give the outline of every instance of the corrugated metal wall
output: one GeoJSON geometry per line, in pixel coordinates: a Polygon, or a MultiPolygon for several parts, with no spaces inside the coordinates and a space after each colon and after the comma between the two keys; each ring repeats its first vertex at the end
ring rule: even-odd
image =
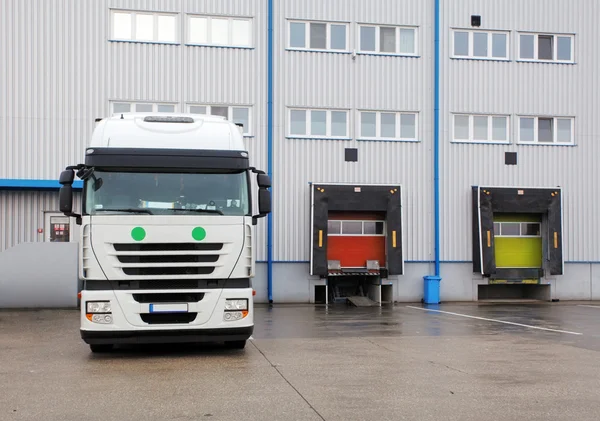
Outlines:
{"type": "MultiPolygon", "coordinates": [[[[0,252],[21,243],[32,242],[42,242],[48,235],[45,224],[45,216],[46,212],[56,212],[58,208],[58,192],[52,191],[43,192],[33,191],[0,191],[0,252]],[[45,231],[42,233],[37,233],[40,228],[45,231]]],[[[74,194],[74,208],[79,207],[81,202],[80,193],[74,194]]],[[[73,220],[71,228],[77,230],[73,220]]]]}
{"type": "Polygon", "coordinates": [[[445,131],[441,141],[442,207],[442,255],[444,260],[471,260],[471,237],[465,234],[471,232],[470,185],[563,187],[565,261],[600,261],[600,243],[597,236],[600,226],[596,213],[600,191],[600,177],[597,169],[600,156],[600,126],[597,119],[600,114],[600,83],[597,73],[600,63],[597,45],[600,35],[597,19],[600,15],[600,2],[587,0],[551,0],[523,2],[518,0],[461,0],[452,2],[452,7],[445,7],[442,16],[442,76],[442,126],[445,131]],[[450,28],[470,28],[470,15],[481,15],[481,28],[512,31],[509,38],[511,62],[450,59],[451,45],[450,28]],[[452,125],[450,112],[479,113],[497,113],[511,115],[510,145],[450,144],[452,125]],[[575,64],[517,63],[518,31],[557,33],[574,33],[575,64]],[[519,114],[575,117],[575,146],[517,145],[519,114]],[[518,166],[504,165],[505,151],[518,152],[518,166]]]}
{"type": "MultiPolygon", "coordinates": [[[[81,162],[94,126],[94,119],[110,114],[110,100],[135,101],[176,102],[183,111],[190,102],[252,106],[252,137],[245,138],[252,164],[259,168],[266,168],[266,3],[259,0],[204,1],[184,0],[108,0],[84,2],[78,0],[34,1],[9,0],[0,2],[0,152],[0,178],[56,179],[65,166],[81,162]],[[179,13],[180,45],[168,45],[108,41],[110,37],[110,8],[179,13]],[[254,49],[211,48],[184,45],[185,35],[183,23],[187,13],[253,17],[254,49]]],[[[57,209],[57,193],[3,193],[1,200],[3,225],[0,230],[1,250],[23,241],[37,241],[24,221],[36,221],[43,209],[57,209]]],[[[260,244],[265,244],[265,225],[261,222],[257,230],[260,244]]],[[[261,246],[257,258],[263,260],[266,254],[261,246]]]]}
{"type": "MultiPolygon", "coordinates": [[[[56,178],[63,167],[80,161],[97,117],[108,115],[110,100],[174,101],[183,109],[188,102],[252,105],[253,137],[246,139],[255,166],[266,169],[266,99],[267,29],[266,0],[115,0],[83,1],[4,0],[0,4],[0,178],[56,178]],[[182,23],[187,12],[253,17],[254,50],[109,42],[109,8],[178,12],[182,23]]],[[[274,183],[275,261],[306,261],[309,257],[309,182],[399,183],[403,185],[405,259],[410,260],[432,260],[432,194],[433,2],[381,0],[275,0],[274,56],[275,72],[274,183]],[[291,18],[349,22],[349,47],[357,48],[358,23],[418,25],[418,58],[394,57],[287,51],[287,20],[291,18]],[[351,141],[286,139],[286,109],[291,106],[349,108],[351,141]],[[356,142],[358,108],[419,112],[419,143],[356,142]],[[344,163],[345,147],[359,148],[359,163],[344,163]]],[[[442,125],[444,132],[441,141],[442,197],[442,260],[471,261],[470,185],[563,186],[565,209],[565,258],[570,261],[600,260],[600,242],[592,235],[600,231],[600,223],[594,212],[599,190],[596,162],[600,155],[600,135],[596,117],[600,115],[597,41],[600,31],[595,21],[600,14],[600,4],[594,0],[551,0],[522,2],[518,0],[442,0],[442,125]],[[458,60],[449,59],[451,27],[469,28],[471,14],[482,15],[482,29],[542,31],[575,33],[576,65],[458,60]],[[450,144],[451,112],[510,113],[512,142],[517,134],[515,114],[575,115],[576,147],[450,144]],[[504,166],[504,151],[518,151],[518,166],[504,166]]],[[[30,230],[44,208],[56,208],[56,193],[4,193],[0,196],[2,249],[19,242],[34,240],[30,230]]],[[[264,260],[264,221],[259,222],[259,260],[264,260]]],[[[513,58],[517,40],[515,32],[510,38],[513,58]]]]}
{"type": "Polygon", "coordinates": [[[407,260],[427,260],[431,258],[433,233],[432,228],[432,171],[430,155],[432,136],[432,74],[429,59],[433,40],[429,25],[432,15],[429,3],[418,0],[405,1],[381,0],[368,2],[360,0],[300,1],[287,0],[276,2],[275,17],[275,122],[274,213],[275,261],[308,261],[310,254],[310,182],[393,183],[403,184],[404,220],[407,260]],[[357,55],[354,60],[351,54],[287,51],[287,19],[338,21],[349,22],[347,37],[351,51],[358,48],[358,23],[405,25],[418,25],[418,51],[422,58],[357,55]],[[288,107],[319,107],[348,109],[351,141],[291,139],[287,137],[286,119],[288,107]],[[360,109],[419,111],[418,143],[396,142],[371,142],[357,141],[358,127],[358,113],[360,109]],[[344,161],[344,148],[358,148],[358,163],[344,161]]]}

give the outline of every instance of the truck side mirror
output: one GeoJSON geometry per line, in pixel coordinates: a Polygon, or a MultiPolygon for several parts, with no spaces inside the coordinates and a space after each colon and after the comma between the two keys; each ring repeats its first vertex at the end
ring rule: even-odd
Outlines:
{"type": "Polygon", "coordinates": [[[65,216],[74,217],[76,218],[76,223],[81,226],[82,220],[81,215],[73,213],[73,190],[72,186],[74,179],[75,175],[73,169],[67,169],[62,171],[59,178],[59,183],[62,185],[59,191],[59,209],[65,216]]]}
{"type": "Polygon", "coordinates": [[[73,201],[72,184],[65,184],[60,188],[59,195],[59,208],[61,212],[67,216],[71,216],[72,214],[73,201]]]}
{"type": "Polygon", "coordinates": [[[259,187],[259,188],[263,189],[264,188],[270,188],[271,186],[271,182],[270,177],[266,174],[258,174],[257,177],[257,183],[259,187]]]}
{"type": "Polygon", "coordinates": [[[270,213],[271,213],[271,192],[264,188],[260,188],[259,191],[258,200],[259,198],[259,213],[261,216],[265,216],[270,213]]]}
{"type": "Polygon", "coordinates": [[[67,170],[69,169],[62,171],[59,178],[59,183],[64,186],[65,185],[72,185],[74,180],[74,171],[72,170],[67,170]]]}

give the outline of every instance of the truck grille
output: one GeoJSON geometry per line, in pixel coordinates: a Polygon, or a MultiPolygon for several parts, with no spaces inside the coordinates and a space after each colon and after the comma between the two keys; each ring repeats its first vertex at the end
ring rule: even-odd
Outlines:
{"type": "Polygon", "coordinates": [[[135,276],[148,276],[171,275],[206,275],[210,274],[214,271],[215,267],[145,267],[125,268],[122,269],[126,275],[135,276]]]}
{"type": "Polygon", "coordinates": [[[174,251],[220,251],[223,247],[223,243],[145,243],[141,244],[127,243],[115,243],[113,245],[116,251],[131,252],[174,251]]]}
{"type": "Polygon", "coordinates": [[[202,300],[204,296],[204,293],[183,292],[185,293],[136,293],[132,294],[134,300],[139,303],[183,303],[198,302],[202,300]]]}
{"type": "Polygon", "coordinates": [[[111,245],[114,250],[112,254],[118,261],[117,268],[122,270],[125,275],[132,276],[183,276],[206,275],[213,273],[223,252],[224,243],[116,243],[111,245]]]}

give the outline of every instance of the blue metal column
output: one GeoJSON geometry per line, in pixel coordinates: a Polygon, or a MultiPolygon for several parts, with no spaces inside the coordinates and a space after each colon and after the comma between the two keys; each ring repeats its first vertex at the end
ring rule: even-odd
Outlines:
{"type": "Polygon", "coordinates": [[[439,160],[440,124],[439,118],[440,110],[440,16],[441,12],[440,7],[440,0],[434,0],[435,27],[434,30],[434,163],[434,237],[435,271],[435,277],[440,277],[440,193],[439,160]]]}
{"type": "Polygon", "coordinates": [[[440,4],[441,0],[434,0],[434,13],[435,17],[434,40],[434,120],[433,153],[434,191],[434,237],[435,275],[431,276],[424,276],[424,291],[423,302],[426,304],[436,304],[440,303],[440,283],[441,279],[440,272],[440,184],[439,169],[440,113],[440,4]]]}
{"type": "MultiPolygon", "coordinates": [[[[273,18],[273,0],[268,0],[268,44],[267,57],[268,61],[267,70],[267,134],[267,172],[270,178],[272,178],[273,168],[273,129],[274,125],[273,116],[273,18]]],[[[269,303],[273,303],[273,217],[271,212],[267,217],[267,267],[268,297],[269,303]]],[[[273,187],[271,190],[273,195],[273,187]]]]}

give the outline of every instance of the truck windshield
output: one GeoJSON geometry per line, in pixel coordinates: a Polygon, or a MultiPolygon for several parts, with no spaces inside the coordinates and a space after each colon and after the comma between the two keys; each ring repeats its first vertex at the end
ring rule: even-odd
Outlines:
{"type": "Polygon", "coordinates": [[[247,173],[184,173],[107,172],[96,170],[93,177],[86,180],[85,213],[89,215],[134,213],[141,215],[183,215],[204,213],[218,215],[245,215],[249,214],[248,182],[247,173]]]}

